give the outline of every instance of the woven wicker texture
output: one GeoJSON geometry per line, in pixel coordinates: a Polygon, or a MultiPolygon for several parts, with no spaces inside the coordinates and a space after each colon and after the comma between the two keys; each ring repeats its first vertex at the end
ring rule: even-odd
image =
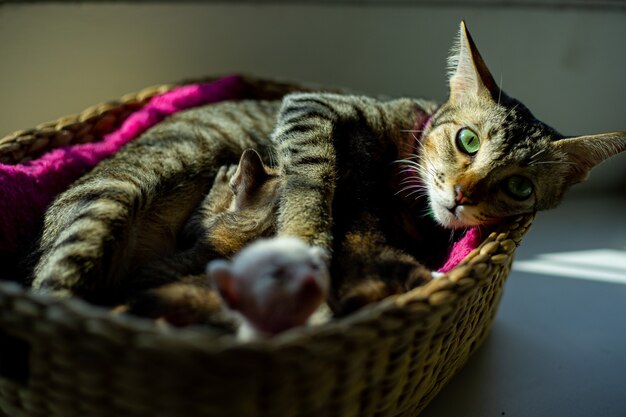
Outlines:
{"type": "MultiPolygon", "coordinates": [[[[146,88],[137,93],[128,94],[117,100],[93,106],[77,114],[66,116],[54,121],[43,123],[32,129],[16,131],[0,138],[0,163],[7,164],[23,163],[35,158],[45,152],[58,147],[67,145],[97,141],[118,127],[130,114],[143,106],[154,96],[168,91],[180,85],[195,82],[211,82],[221,77],[212,77],[198,80],[191,80],[176,84],[157,86],[146,88]]],[[[247,76],[241,76],[241,81],[245,87],[250,99],[277,99],[289,92],[296,91],[313,90],[312,86],[263,79],[247,76]]],[[[341,91],[336,88],[332,91],[341,91]]]]}
{"type": "MultiPolygon", "coordinates": [[[[0,415],[14,417],[152,416],[287,417],[296,416],[355,417],[416,416],[465,362],[485,338],[492,324],[515,250],[532,221],[532,216],[523,216],[501,226],[453,270],[441,278],[411,292],[368,307],[347,318],[314,328],[292,331],[271,340],[242,344],[229,337],[218,337],[205,328],[174,329],[145,320],[116,316],[78,300],[58,300],[36,295],[11,282],[0,283],[0,415]]],[[[149,89],[116,102],[94,107],[85,113],[7,136],[0,141],[1,161],[18,163],[60,144],[91,140],[118,125],[127,113],[151,96],[170,88],[166,86],[149,89]]],[[[257,96],[267,98],[284,93],[288,85],[264,83],[257,96]]]]}

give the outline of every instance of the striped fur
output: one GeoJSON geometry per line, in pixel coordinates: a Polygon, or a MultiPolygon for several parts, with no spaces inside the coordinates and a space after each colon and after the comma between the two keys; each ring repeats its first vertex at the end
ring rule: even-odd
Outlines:
{"type": "Polygon", "coordinates": [[[69,293],[81,296],[95,302],[108,301],[111,295],[132,284],[133,274],[139,268],[173,251],[179,233],[193,211],[207,194],[220,166],[237,162],[244,149],[257,148],[268,160],[271,149],[270,137],[279,103],[255,101],[234,103],[230,102],[185,112],[170,118],[125,147],[118,154],[100,164],[60,195],[47,211],[40,246],[40,258],[34,270],[33,288],[58,294],[69,293]]]}
{"type": "MultiPolygon", "coordinates": [[[[58,198],[48,210],[33,285],[37,290],[78,295],[96,302],[111,303],[117,296],[170,284],[177,275],[158,273],[160,260],[168,258],[174,271],[184,263],[185,246],[204,238],[193,233],[217,211],[210,189],[220,166],[236,164],[245,149],[256,149],[280,180],[257,195],[266,201],[263,227],[243,228],[245,204],[234,205],[233,220],[211,236],[211,245],[201,250],[203,261],[213,256],[229,256],[249,240],[268,233],[296,236],[325,250],[331,260],[332,285],[330,303],[337,314],[346,314],[363,305],[406,290],[430,280],[430,270],[442,263],[451,238],[469,226],[495,223],[507,217],[557,206],[569,186],[584,179],[591,169],[606,158],[626,150],[626,132],[568,139],[535,118],[523,104],[503,93],[494,81],[463,24],[450,79],[450,98],[442,105],[415,99],[383,100],[358,96],[317,93],[294,93],[279,101],[226,102],[178,114],[148,132],[88,173],[58,198]],[[468,127],[480,138],[480,149],[471,155],[459,148],[457,135],[468,127]],[[527,198],[513,198],[506,188],[511,178],[523,177],[533,186],[527,198]]],[[[249,171],[246,178],[253,179],[261,171],[249,171]]],[[[196,273],[195,267],[177,274],[196,273]]]]}
{"type": "Polygon", "coordinates": [[[202,272],[211,259],[230,257],[254,239],[271,236],[275,233],[278,196],[282,185],[281,177],[277,175],[273,169],[263,165],[259,155],[250,149],[242,155],[238,166],[222,166],[218,172],[211,190],[193,214],[181,232],[180,247],[170,255],[153,261],[134,274],[133,281],[143,283],[138,291],[126,288],[128,294],[124,310],[132,314],[154,318],[162,318],[178,326],[205,323],[222,326],[229,321],[222,309],[221,298],[202,272]],[[168,283],[151,288],[156,281],[168,283]]]}

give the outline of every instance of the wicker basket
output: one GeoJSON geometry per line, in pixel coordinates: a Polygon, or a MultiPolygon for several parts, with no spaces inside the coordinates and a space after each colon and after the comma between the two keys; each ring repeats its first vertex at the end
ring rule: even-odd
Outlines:
{"type": "MultiPolygon", "coordinates": [[[[17,284],[0,280],[0,416],[80,417],[89,416],[209,416],[230,417],[260,416],[275,417],[300,416],[349,417],[416,416],[468,359],[485,338],[492,323],[515,250],[532,221],[532,216],[523,216],[501,226],[452,271],[437,280],[408,293],[365,308],[351,316],[316,328],[291,331],[271,340],[242,344],[229,337],[218,337],[206,328],[174,329],[146,320],[117,316],[76,299],[58,300],[34,294],[17,284]]],[[[147,90],[31,130],[17,132],[0,140],[0,163],[18,163],[59,145],[96,140],[119,124],[121,120],[155,94],[169,90],[168,85],[147,90]]],[[[259,97],[271,97],[297,87],[265,82],[262,89],[255,87],[259,97]]]]}

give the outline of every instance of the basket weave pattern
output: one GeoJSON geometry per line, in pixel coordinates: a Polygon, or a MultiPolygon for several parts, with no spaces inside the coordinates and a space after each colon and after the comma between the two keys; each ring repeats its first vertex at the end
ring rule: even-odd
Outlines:
{"type": "MultiPolygon", "coordinates": [[[[17,284],[0,281],[0,416],[22,417],[145,416],[293,417],[318,416],[357,417],[416,416],[451,378],[486,337],[492,324],[515,250],[533,220],[532,216],[523,216],[501,226],[454,269],[441,278],[408,293],[365,308],[350,316],[315,328],[295,330],[273,339],[242,344],[229,337],[218,337],[206,328],[171,329],[146,320],[117,316],[78,300],[58,300],[31,293],[17,284]]],[[[0,162],[17,164],[57,145],[95,140],[118,125],[130,111],[153,95],[169,90],[169,85],[150,89],[77,115],[27,131],[18,132],[0,140],[0,162]]]]}
{"type": "MultiPolygon", "coordinates": [[[[201,82],[205,83],[213,81],[221,77],[209,77],[197,80],[191,80],[181,83],[156,86],[146,88],[136,93],[128,94],[117,100],[99,104],[91,107],[77,114],[66,116],[54,121],[43,123],[32,129],[16,131],[0,138],[0,163],[7,164],[23,163],[35,158],[45,152],[61,146],[97,141],[118,127],[132,113],[143,106],[153,97],[166,92],[180,85],[201,82]]],[[[247,90],[251,99],[277,99],[290,92],[297,91],[310,91],[318,89],[307,85],[268,80],[243,75],[239,77],[247,90]]],[[[344,91],[337,89],[324,89],[328,91],[344,91]]]]}
{"type": "Polygon", "coordinates": [[[16,131],[0,139],[0,163],[11,164],[22,163],[34,158],[45,152],[58,147],[75,144],[92,142],[99,139],[116,128],[132,113],[144,105],[152,97],[170,90],[173,86],[164,86],[147,88],[138,93],[125,96],[118,101],[100,104],[89,108],[79,114],[67,116],[54,121],[41,124],[33,129],[16,131]]]}

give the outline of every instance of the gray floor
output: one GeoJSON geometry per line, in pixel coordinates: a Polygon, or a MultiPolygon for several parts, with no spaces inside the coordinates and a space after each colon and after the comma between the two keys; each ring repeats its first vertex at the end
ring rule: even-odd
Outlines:
{"type": "MultiPolygon", "coordinates": [[[[440,393],[420,417],[488,417],[492,416],[555,417],[626,417],[626,270],[624,263],[626,252],[626,199],[568,199],[559,209],[540,214],[518,252],[517,261],[531,263],[547,253],[612,249],[617,261],[605,267],[615,276],[623,277],[622,283],[598,279],[591,280],[514,270],[508,280],[495,324],[487,341],[466,366],[440,393]]],[[[575,266],[584,270],[583,255],[575,266]]]]}

